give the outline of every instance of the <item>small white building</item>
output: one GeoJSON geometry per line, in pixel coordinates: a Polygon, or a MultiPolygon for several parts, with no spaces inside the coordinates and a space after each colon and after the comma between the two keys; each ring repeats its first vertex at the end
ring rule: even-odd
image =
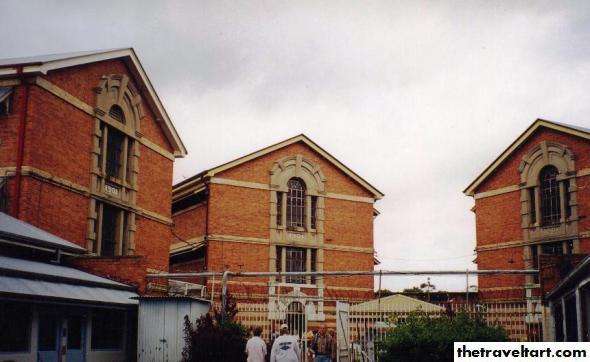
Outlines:
{"type": "Polygon", "coordinates": [[[139,319],[137,355],[138,361],[151,362],[182,361],[182,352],[185,346],[184,331],[186,315],[194,326],[196,320],[209,311],[211,302],[203,299],[186,296],[145,296],[139,298],[139,319]]]}

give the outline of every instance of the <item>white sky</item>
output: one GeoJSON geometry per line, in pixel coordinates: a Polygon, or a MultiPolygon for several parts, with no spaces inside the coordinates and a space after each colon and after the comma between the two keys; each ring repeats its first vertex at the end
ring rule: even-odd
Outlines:
{"type": "MultiPolygon", "coordinates": [[[[0,0],[2,42],[0,58],[119,47],[134,47],[189,150],[189,156],[176,162],[174,181],[303,132],[386,194],[376,205],[381,212],[375,224],[375,243],[384,269],[464,269],[472,266],[475,235],[472,201],[460,191],[520,133],[537,117],[588,126],[590,65],[590,2],[500,1],[354,1],[181,1],[47,1],[43,2],[0,0]]],[[[383,286],[395,289],[418,284],[427,278],[385,278],[383,286]]],[[[464,278],[431,278],[438,289],[460,289],[465,287],[464,278]]]]}

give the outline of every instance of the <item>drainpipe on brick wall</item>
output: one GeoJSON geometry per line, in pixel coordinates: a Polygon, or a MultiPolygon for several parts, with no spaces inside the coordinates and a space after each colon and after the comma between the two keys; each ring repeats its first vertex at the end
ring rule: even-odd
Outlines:
{"type": "Polygon", "coordinates": [[[19,123],[17,139],[17,155],[15,175],[14,201],[12,211],[13,217],[18,218],[20,210],[22,168],[24,159],[24,150],[25,142],[26,124],[28,112],[29,94],[29,85],[24,76],[22,65],[17,69],[17,73],[20,77],[24,92],[23,108],[21,112],[19,123]]]}
{"type": "MultiPolygon", "coordinates": [[[[205,249],[204,258],[204,270],[208,270],[208,265],[207,267],[209,249],[208,248],[209,214],[210,197],[209,186],[208,182],[205,183],[206,203],[205,228],[204,237],[204,245],[205,249]]],[[[205,281],[205,285],[207,284],[205,281]]]]}

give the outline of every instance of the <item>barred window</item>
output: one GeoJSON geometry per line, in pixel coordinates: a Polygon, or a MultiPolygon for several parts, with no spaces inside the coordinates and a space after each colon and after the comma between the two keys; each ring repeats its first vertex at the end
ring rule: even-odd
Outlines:
{"type": "Polygon", "coordinates": [[[306,190],[304,182],[298,178],[291,178],[288,183],[287,206],[287,227],[292,228],[305,227],[305,208],[306,190]]]}
{"type": "Polygon", "coordinates": [[[283,213],[282,215],[283,197],[283,193],[281,192],[277,192],[277,201],[276,205],[277,209],[277,222],[276,220],[277,226],[281,226],[282,224],[282,219],[283,213]]]}
{"type": "Polygon", "coordinates": [[[123,163],[123,159],[126,155],[123,155],[123,151],[124,135],[119,131],[113,128],[108,127],[108,130],[106,156],[106,171],[107,175],[113,177],[117,178],[121,178],[121,170],[123,163]]]}
{"type": "Polygon", "coordinates": [[[540,173],[541,222],[543,226],[550,226],[560,223],[561,213],[559,187],[557,179],[558,171],[554,166],[545,166],[540,173]]]}
{"type": "MultiPolygon", "coordinates": [[[[306,271],[306,249],[298,248],[286,248],[286,272],[302,272],[306,271]]],[[[294,283],[301,284],[305,283],[305,276],[287,276],[286,280],[289,283],[294,283]]]]}
{"type": "Polygon", "coordinates": [[[311,199],[311,227],[312,229],[316,229],[317,221],[317,196],[312,196],[311,199]]]}
{"type": "Polygon", "coordinates": [[[536,215],[536,205],[535,188],[531,188],[527,190],[529,191],[529,197],[530,203],[529,208],[530,206],[530,224],[535,224],[537,220],[536,215]]]}

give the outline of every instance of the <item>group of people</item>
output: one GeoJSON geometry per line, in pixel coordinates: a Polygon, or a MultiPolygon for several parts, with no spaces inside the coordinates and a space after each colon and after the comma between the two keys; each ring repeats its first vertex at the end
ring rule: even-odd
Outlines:
{"type": "Polygon", "coordinates": [[[262,327],[255,327],[252,331],[252,336],[247,342],[246,346],[247,362],[306,362],[310,361],[317,362],[335,362],[337,347],[335,334],[333,330],[327,331],[323,325],[318,331],[313,331],[308,340],[307,356],[303,355],[299,343],[298,337],[290,334],[288,324],[283,324],[280,328],[280,335],[275,338],[271,343],[269,356],[268,352],[267,345],[261,337],[262,331],[262,327]]]}

